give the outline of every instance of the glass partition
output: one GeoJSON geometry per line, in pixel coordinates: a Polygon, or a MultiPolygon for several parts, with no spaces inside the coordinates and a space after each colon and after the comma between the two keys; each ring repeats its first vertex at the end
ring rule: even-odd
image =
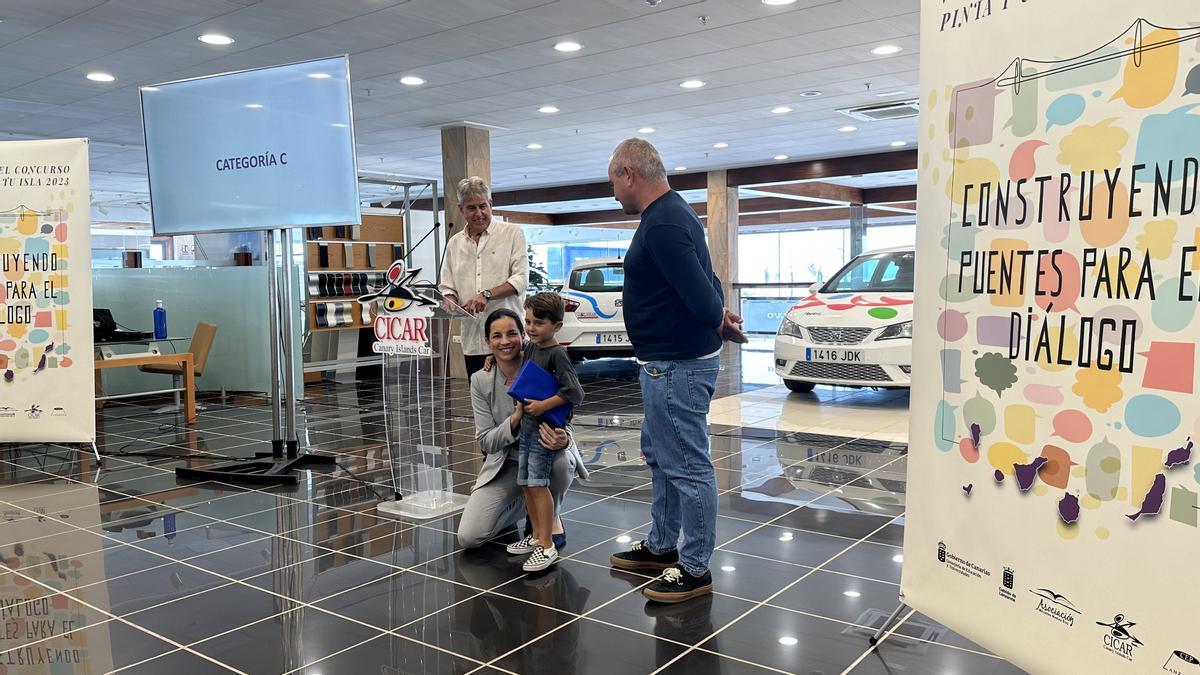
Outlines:
{"type": "MultiPolygon", "coordinates": [[[[98,269],[93,272],[94,307],[110,309],[117,323],[132,330],[147,331],[152,330],[152,314],[156,300],[162,300],[167,311],[169,336],[190,338],[198,322],[203,321],[217,325],[216,336],[202,373],[196,380],[197,391],[226,391],[268,392],[270,388],[267,267],[258,265],[247,267],[212,267],[117,269],[98,269]]],[[[170,388],[170,376],[143,373],[132,367],[111,369],[104,373],[103,387],[106,394],[121,394],[170,388]]],[[[300,279],[298,270],[293,281],[295,344],[300,345],[299,330],[304,325],[299,310],[300,279]]],[[[174,344],[177,351],[186,351],[189,343],[185,340],[174,344]]],[[[302,378],[297,376],[297,397],[301,396],[302,378]]],[[[301,351],[297,348],[294,367],[299,368],[301,351]]]]}

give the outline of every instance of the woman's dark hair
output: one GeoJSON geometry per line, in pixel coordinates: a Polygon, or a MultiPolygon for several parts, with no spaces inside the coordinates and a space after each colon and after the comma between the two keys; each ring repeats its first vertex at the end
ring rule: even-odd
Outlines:
{"type": "Polygon", "coordinates": [[[502,318],[511,318],[514,322],[519,333],[523,336],[525,332],[522,320],[517,313],[507,308],[501,308],[495,310],[486,318],[484,328],[484,335],[485,341],[490,335],[490,330],[493,323],[502,318]]]}

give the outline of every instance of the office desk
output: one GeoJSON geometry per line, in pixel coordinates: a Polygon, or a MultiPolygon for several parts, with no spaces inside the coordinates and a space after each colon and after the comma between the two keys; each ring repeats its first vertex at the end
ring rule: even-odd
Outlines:
{"type": "Polygon", "coordinates": [[[184,340],[188,338],[168,338],[164,340],[149,340],[114,343],[96,343],[95,375],[97,392],[96,402],[114,399],[178,391],[173,389],[108,396],[99,395],[101,388],[101,372],[106,369],[147,365],[177,363],[182,364],[184,372],[183,380],[184,406],[185,420],[189,423],[194,422],[196,417],[195,402],[195,383],[193,365],[193,356],[190,352],[176,353],[162,353],[157,344],[184,340]],[[124,354],[118,354],[111,351],[110,346],[132,344],[145,345],[146,351],[124,354]]]}

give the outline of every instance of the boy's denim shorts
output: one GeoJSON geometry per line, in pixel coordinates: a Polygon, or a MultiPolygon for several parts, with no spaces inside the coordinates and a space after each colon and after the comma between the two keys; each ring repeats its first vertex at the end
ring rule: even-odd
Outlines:
{"type": "Polygon", "coordinates": [[[554,461],[554,451],[549,450],[541,444],[537,426],[528,429],[523,425],[520,430],[518,457],[518,471],[517,482],[519,486],[536,487],[544,487],[549,486],[551,473],[554,461]]]}

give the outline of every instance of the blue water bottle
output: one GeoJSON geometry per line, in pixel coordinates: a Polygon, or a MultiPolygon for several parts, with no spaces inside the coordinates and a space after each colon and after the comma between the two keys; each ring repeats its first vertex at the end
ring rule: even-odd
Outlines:
{"type": "Polygon", "coordinates": [[[166,311],[161,300],[157,300],[155,309],[153,311],[153,333],[155,339],[166,339],[168,336],[166,311]]]}

